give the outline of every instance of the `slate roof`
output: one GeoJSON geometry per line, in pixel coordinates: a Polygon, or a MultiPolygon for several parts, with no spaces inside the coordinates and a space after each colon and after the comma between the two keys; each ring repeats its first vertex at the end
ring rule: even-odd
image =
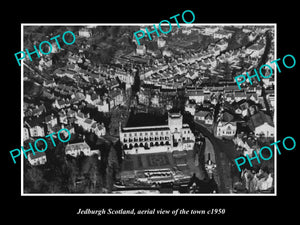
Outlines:
{"type": "Polygon", "coordinates": [[[39,118],[35,118],[31,120],[27,120],[26,122],[30,128],[32,128],[36,126],[38,126],[43,127],[42,123],[44,122],[44,118],[42,117],[37,117],[39,118]]]}
{"type": "Polygon", "coordinates": [[[49,115],[45,117],[45,122],[47,123],[54,119],[55,119],[55,117],[51,115],[49,115]]]}
{"type": "Polygon", "coordinates": [[[29,153],[31,159],[35,159],[46,156],[45,152],[43,152],[35,151],[35,155],[32,154],[34,153],[29,153]]]}
{"type": "Polygon", "coordinates": [[[200,96],[204,95],[204,94],[203,90],[198,90],[200,89],[196,90],[188,90],[187,92],[187,96],[200,96]]]}
{"type": "Polygon", "coordinates": [[[257,127],[265,123],[269,124],[270,126],[274,126],[273,122],[270,116],[261,111],[259,111],[259,112],[250,117],[249,124],[250,128],[253,130],[257,127]]]}
{"type": "Polygon", "coordinates": [[[236,91],[234,92],[235,96],[236,97],[247,97],[244,91],[236,91]]]}
{"type": "Polygon", "coordinates": [[[92,124],[93,120],[92,120],[88,118],[87,119],[86,118],[84,122],[88,124],[92,124]]]}
{"type": "Polygon", "coordinates": [[[224,122],[231,122],[234,118],[234,116],[228,112],[224,112],[221,117],[221,121],[224,122]]]}
{"type": "Polygon", "coordinates": [[[82,150],[88,148],[86,149],[90,149],[90,148],[89,144],[88,146],[86,142],[80,142],[78,143],[68,144],[65,149],[65,151],[66,153],[70,151],[78,150],[82,150]]]}
{"type": "Polygon", "coordinates": [[[265,47],[263,46],[265,45],[259,44],[255,44],[249,47],[248,48],[248,49],[255,50],[260,50],[265,47]]]}
{"type": "Polygon", "coordinates": [[[161,126],[145,127],[140,127],[140,128],[138,127],[131,129],[122,128],[122,131],[123,133],[128,132],[128,133],[133,132],[140,132],[155,131],[170,130],[170,129],[167,125],[165,126],[161,126]]]}
{"type": "Polygon", "coordinates": [[[93,101],[97,99],[98,97],[99,96],[95,93],[94,92],[91,96],[91,100],[93,101]]]}
{"type": "Polygon", "coordinates": [[[209,111],[205,111],[201,110],[202,111],[199,111],[195,113],[195,118],[197,116],[201,117],[205,117],[209,114],[211,113],[209,111]]]}

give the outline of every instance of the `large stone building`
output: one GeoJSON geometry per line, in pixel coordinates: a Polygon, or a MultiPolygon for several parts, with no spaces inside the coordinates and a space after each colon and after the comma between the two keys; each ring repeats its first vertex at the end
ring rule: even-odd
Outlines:
{"type": "Polygon", "coordinates": [[[192,150],[194,146],[195,141],[195,137],[190,128],[188,124],[183,124],[183,116],[179,113],[169,113],[168,118],[168,125],[151,126],[131,127],[126,127],[120,128],[120,140],[122,144],[125,154],[142,154],[153,153],[170,152],[177,151],[192,150]]]}

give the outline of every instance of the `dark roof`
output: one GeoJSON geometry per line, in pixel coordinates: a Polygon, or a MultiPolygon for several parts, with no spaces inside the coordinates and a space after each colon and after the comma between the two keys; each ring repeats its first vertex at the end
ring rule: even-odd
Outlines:
{"type": "Polygon", "coordinates": [[[36,159],[41,157],[46,156],[45,152],[43,152],[35,151],[35,155],[32,154],[34,153],[29,153],[31,159],[36,159]]]}
{"type": "Polygon", "coordinates": [[[236,109],[235,107],[236,103],[234,101],[232,104],[226,101],[223,103],[224,110],[225,109],[232,112],[236,109]]]}
{"type": "Polygon", "coordinates": [[[196,111],[195,116],[206,117],[209,113],[210,115],[210,111],[207,111],[201,110],[197,112],[196,111]]]}
{"type": "Polygon", "coordinates": [[[90,124],[94,121],[92,120],[88,118],[87,118],[83,121],[86,123],[90,124]]]}
{"type": "Polygon", "coordinates": [[[51,121],[53,119],[54,119],[56,118],[51,115],[49,115],[45,117],[45,122],[47,123],[51,121]]]}
{"type": "Polygon", "coordinates": [[[224,112],[221,117],[221,121],[226,122],[231,122],[234,118],[234,116],[228,112],[224,112]]]}
{"type": "Polygon", "coordinates": [[[224,86],[224,91],[235,91],[239,90],[238,86],[236,85],[229,85],[225,87],[224,86]]]}
{"type": "Polygon", "coordinates": [[[141,132],[152,131],[156,131],[169,130],[171,129],[167,126],[154,126],[152,127],[147,127],[143,128],[143,127],[138,128],[138,126],[136,129],[132,129],[126,130],[122,129],[122,131],[123,133],[128,132],[128,133],[133,132],[141,132]]]}
{"type": "Polygon", "coordinates": [[[236,91],[234,92],[235,96],[236,97],[246,97],[246,95],[244,91],[236,91]]]}
{"type": "Polygon", "coordinates": [[[84,148],[90,149],[90,146],[85,142],[80,142],[78,143],[68,144],[65,149],[65,151],[66,153],[70,151],[77,150],[81,150],[86,149],[84,148]]]}
{"type": "Polygon", "coordinates": [[[250,139],[246,139],[245,142],[249,145],[247,146],[252,147],[256,145],[254,141],[250,139]]]}
{"type": "Polygon", "coordinates": [[[127,122],[126,127],[130,127],[153,126],[167,125],[167,118],[164,116],[159,116],[149,113],[135,113],[137,114],[131,113],[127,122]]]}
{"type": "Polygon", "coordinates": [[[250,117],[249,124],[250,128],[253,130],[257,127],[265,123],[269,124],[270,126],[274,126],[273,122],[271,118],[272,117],[268,115],[261,111],[259,111],[259,112],[250,117]]]}
{"type": "Polygon", "coordinates": [[[94,92],[91,96],[91,100],[94,100],[98,98],[98,95],[95,93],[94,92]]]}
{"type": "Polygon", "coordinates": [[[31,120],[26,120],[26,121],[30,128],[37,126],[43,127],[44,118],[42,117],[37,117],[39,118],[35,118],[31,120]]]}
{"type": "Polygon", "coordinates": [[[203,90],[198,90],[200,89],[196,90],[187,90],[187,96],[200,96],[204,95],[204,94],[203,90]]]}
{"type": "Polygon", "coordinates": [[[237,102],[237,103],[240,107],[244,108],[242,107],[248,107],[252,105],[255,105],[256,103],[250,99],[243,99],[237,102]]]}
{"type": "Polygon", "coordinates": [[[255,44],[249,47],[248,48],[248,49],[255,50],[260,50],[265,47],[263,46],[265,45],[259,44],[255,44]]]}

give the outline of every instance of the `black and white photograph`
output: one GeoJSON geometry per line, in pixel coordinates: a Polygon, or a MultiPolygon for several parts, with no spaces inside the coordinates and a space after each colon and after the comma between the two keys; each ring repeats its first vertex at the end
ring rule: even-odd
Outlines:
{"type": "Polygon", "coordinates": [[[250,2],[194,2],[194,6],[184,2],[161,3],[147,2],[62,2],[37,3],[33,2],[6,7],[2,16],[3,25],[1,98],[2,144],[2,220],[12,222],[21,219],[23,223],[98,223],[162,223],[163,219],[170,223],[239,223],[271,223],[282,218],[292,221],[297,218],[299,206],[293,204],[300,197],[297,189],[298,159],[297,141],[298,131],[298,110],[297,103],[299,86],[297,68],[298,37],[296,4],[285,2],[278,3],[250,2]]]}
{"type": "MultiPolygon", "coordinates": [[[[275,141],[276,96],[275,91],[276,64],[270,64],[276,57],[276,24],[181,24],[179,28],[176,24],[161,26],[163,33],[154,29],[154,24],[71,24],[23,24],[23,47],[27,53],[22,61],[23,71],[23,95],[22,99],[23,115],[23,146],[25,150],[32,148],[22,160],[22,195],[34,194],[97,195],[105,194],[123,195],[179,195],[183,194],[208,195],[246,194],[261,195],[276,194],[276,165],[273,158],[266,160],[253,159],[241,166],[234,160],[241,156],[253,158],[263,146],[268,146],[275,141]],[[67,129],[70,136],[67,142],[60,141],[60,129],[67,129]],[[234,77],[247,73],[249,77],[244,83],[234,77]],[[270,65],[263,68],[256,77],[254,70],[265,64],[270,65]],[[40,45],[37,51],[32,47],[40,45]],[[149,34],[143,38],[141,34],[149,34]]],[[[271,154],[265,151],[263,157],[268,158],[271,154]]]]}

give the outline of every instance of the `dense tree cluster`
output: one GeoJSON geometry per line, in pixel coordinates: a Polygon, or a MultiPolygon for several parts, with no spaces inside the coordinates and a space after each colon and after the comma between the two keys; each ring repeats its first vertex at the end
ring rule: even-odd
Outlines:
{"type": "Polygon", "coordinates": [[[135,31],[138,27],[134,27],[126,26],[128,27],[120,26],[99,26],[92,29],[92,37],[88,39],[87,43],[90,47],[86,49],[84,53],[87,58],[91,60],[92,64],[98,65],[101,64],[106,64],[110,63],[114,55],[117,50],[126,51],[130,50],[131,51],[135,50],[135,46],[132,41],[132,36],[128,35],[135,31]]]}
{"type": "Polygon", "coordinates": [[[121,147],[120,143],[111,141],[109,138],[103,138],[96,141],[96,149],[99,149],[101,154],[101,160],[99,160],[98,155],[86,156],[82,154],[76,158],[69,155],[65,155],[64,151],[65,147],[65,143],[58,143],[56,147],[49,147],[46,152],[47,158],[47,162],[45,165],[37,166],[31,166],[27,160],[25,160],[24,169],[24,193],[93,193],[112,192],[113,184],[119,176],[121,160],[121,147]]]}
{"type": "MultiPolygon", "coordinates": [[[[123,26],[99,26],[90,29],[93,36],[87,39],[77,36],[74,44],[67,46],[68,51],[60,51],[51,55],[54,65],[61,67],[65,66],[66,62],[67,53],[70,52],[77,54],[81,46],[85,47],[84,53],[85,57],[89,59],[93,65],[97,65],[110,63],[114,55],[117,50],[127,51],[131,51],[135,49],[135,45],[132,41],[132,33],[136,31],[139,27],[123,26]]],[[[57,35],[62,35],[66,31],[71,31],[77,35],[78,31],[84,27],[82,26],[24,26],[24,49],[28,48],[30,52],[35,44],[37,47],[39,43],[43,41],[49,41],[49,39],[57,35]]],[[[33,60],[31,64],[37,65],[39,60],[33,60]]],[[[65,47],[65,43],[60,43],[61,47],[65,47]]],[[[65,39],[71,38],[66,35],[65,39]]],[[[53,44],[55,45],[55,41],[52,39],[53,44]]]]}

